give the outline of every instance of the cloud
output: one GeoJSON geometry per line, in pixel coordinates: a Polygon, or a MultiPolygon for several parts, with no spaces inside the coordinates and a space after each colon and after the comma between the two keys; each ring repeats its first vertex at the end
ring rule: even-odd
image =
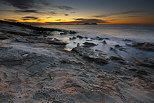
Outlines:
{"type": "Polygon", "coordinates": [[[142,11],[124,11],[126,12],[113,13],[100,15],[92,16],[95,17],[99,17],[97,18],[105,17],[114,16],[121,15],[134,14],[142,13],[142,11]]]}
{"type": "Polygon", "coordinates": [[[57,19],[56,21],[61,21],[61,19],[57,19]]]}
{"type": "MultiPolygon", "coordinates": [[[[74,21],[68,22],[47,22],[45,23],[52,24],[92,24],[103,23],[107,23],[109,22],[104,20],[98,19],[88,19],[80,18],[76,18],[78,19],[74,19],[74,21]]],[[[56,21],[61,21],[61,19],[59,19],[56,21]]]]}
{"type": "Polygon", "coordinates": [[[53,15],[58,14],[56,12],[52,11],[49,13],[53,15]]]}
{"type": "Polygon", "coordinates": [[[64,14],[65,16],[69,16],[69,14],[64,14]]]}
{"type": "Polygon", "coordinates": [[[6,21],[17,22],[19,20],[11,19],[3,19],[6,21]]]}
{"type": "Polygon", "coordinates": [[[34,0],[2,0],[10,4],[14,7],[21,9],[28,9],[32,7],[34,7],[34,0]]]}
{"type": "Polygon", "coordinates": [[[87,19],[81,18],[77,18],[77,20],[76,18],[74,22],[77,23],[107,23],[107,21],[100,19],[87,19]]]}
{"type": "Polygon", "coordinates": [[[36,10],[16,10],[16,12],[20,12],[29,13],[40,13],[36,10]]]}
{"type": "Polygon", "coordinates": [[[75,8],[68,6],[56,6],[57,8],[65,10],[73,10],[75,8]]]}
{"type": "MultiPolygon", "coordinates": [[[[15,12],[30,13],[40,13],[45,14],[45,12],[39,12],[36,10],[43,10],[49,8],[47,9],[56,10],[58,9],[63,10],[73,10],[74,8],[70,6],[64,5],[59,5],[53,4],[53,0],[0,0],[0,4],[1,3],[5,5],[9,5],[10,7],[10,5],[20,10],[14,10],[15,12]],[[2,1],[4,2],[1,2],[2,1]]],[[[54,12],[49,13],[48,11],[48,14],[57,14],[54,12]]]]}
{"type": "Polygon", "coordinates": [[[21,20],[38,20],[40,18],[31,16],[26,16],[21,18],[23,19],[21,20]]]}

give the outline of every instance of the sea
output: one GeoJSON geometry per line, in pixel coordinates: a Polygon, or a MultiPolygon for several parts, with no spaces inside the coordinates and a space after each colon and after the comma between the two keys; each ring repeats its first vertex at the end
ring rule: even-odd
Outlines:
{"type": "Polygon", "coordinates": [[[95,36],[104,37],[104,36],[107,37],[115,38],[128,39],[133,40],[141,42],[154,42],[154,25],[147,25],[131,24],[115,24],[111,25],[39,25],[39,27],[52,28],[57,28],[61,29],[77,31],[80,35],[91,37],[97,37],[95,36]]]}

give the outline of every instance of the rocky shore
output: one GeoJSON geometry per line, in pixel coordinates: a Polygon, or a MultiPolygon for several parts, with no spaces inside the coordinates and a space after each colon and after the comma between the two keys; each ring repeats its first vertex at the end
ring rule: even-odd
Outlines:
{"type": "Polygon", "coordinates": [[[101,37],[96,37],[92,38],[83,36],[74,31],[63,30],[59,29],[53,29],[36,27],[24,24],[0,21],[0,103],[154,103],[154,44],[150,43],[138,42],[130,40],[112,40],[111,38],[101,37]]]}

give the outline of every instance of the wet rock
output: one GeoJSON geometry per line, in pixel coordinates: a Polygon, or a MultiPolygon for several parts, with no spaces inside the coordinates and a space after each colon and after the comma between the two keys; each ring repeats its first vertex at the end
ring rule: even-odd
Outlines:
{"type": "Polygon", "coordinates": [[[88,37],[85,37],[85,39],[88,39],[88,37]]]}
{"type": "Polygon", "coordinates": [[[18,37],[14,39],[16,40],[14,41],[21,42],[27,43],[28,41],[28,40],[22,37],[18,37]]]}
{"type": "Polygon", "coordinates": [[[91,49],[84,47],[79,46],[79,47],[74,48],[71,50],[76,52],[84,58],[90,61],[91,61],[101,64],[107,64],[109,59],[109,58],[105,53],[101,52],[98,54],[94,53],[96,52],[91,49]]]}
{"type": "Polygon", "coordinates": [[[95,39],[96,40],[103,40],[103,38],[97,36],[95,39]]]}
{"type": "Polygon", "coordinates": [[[50,40],[52,39],[47,39],[45,42],[49,43],[48,44],[61,45],[66,45],[67,43],[57,39],[50,40]]]}
{"type": "Polygon", "coordinates": [[[107,42],[105,40],[101,43],[106,44],[107,44],[107,42]]]}
{"type": "Polygon", "coordinates": [[[115,51],[116,51],[116,49],[112,47],[110,47],[110,50],[115,51]]]}
{"type": "Polygon", "coordinates": [[[67,35],[67,32],[61,32],[60,35],[67,35]]]}
{"type": "Polygon", "coordinates": [[[51,102],[54,103],[62,103],[64,102],[56,101],[51,102]]]}
{"type": "Polygon", "coordinates": [[[147,67],[153,68],[154,66],[154,60],[152,59],[146,59],[144,60],[136,60],[134,63],[137,65],[147,67]]]}
{"type": "Polygon", "coordinates": [[[75,40],[77,38],[75,37],[72,37],[68,39],[72,40],[75,40]]]}
{"type": "Polygon", "coordinates": [[[148,73],[144,70],[139,69],[141,68],[129,67],[126,69],[130,69],[128,70],[133,71],[140,75],[148,75],[148,73]]]}
{"type": "Polygon", "coordinates": [[[24,54],[28,54],[28,53],[21,50],[16,49],[9,47],[0,47],[0,64],[6,64],[6,65],[10,63],[11,64],[15,64],[13,65],[18,64],[20,64],[29,56],[24,54]]]}
{"type": "Polygon", "coordinates": [[[73,31],[69,31],[70,34],[76,34],[78,32],[73,31]]]}
{"type": "Polygon", "coordinates": [[[122,40],[125,41],[131,41],[133,40],[127,39],[122,40]]]}
{"type": "Polygon", "coordinates": [[[0,35],[0,40],[4,40],[9,38],[8,37],[4,35],[0,35]]]}
{"type": "Polygon", "coordinates": [[[79,94],[72,95],[72,98],[78,103],[119,103],[115,100],[110,96],[108,96],[100,92],[90,91],[85,91],[83,92],[82,92],[79,94]]]}
{"type": "Polygon", "coordinates": [[[82,39],[83,39],[83,37],[79,35],[78,34],[77,38],[82,39]]]}
{"type": "Polygon", "coordinates": [[[121,46],[117,44],[118,45],[115,45],[116,48],[123,47],[121,46]]]}
{"type": "Polygon", "coordinates": [[[34,99],[39,100],[51,100],[54,99],[52,100],[59,98],[61,94],[61,91],[57,89],[42,89],[44,90],[40,90],[36,92],[33,96],[34,99]]]}
{"type": "Polygon", "coordinates": [[[123,60],[124,62],[124,59],[120,57],[115,56],[111,56],[110,59],[112,60],[116,60],[114,61],[119,60],[123,60]]]}
{"type": "Polygon", "coordinates": [[[152,43],[144,42],[146,43],[134,42],[131,44],[126,44],[126,45],[138,48],[139,49],[147,51],[154,51],[154,44],[152,43]]]}
{"type": "Polygon", "coordinates": [[[84,47],[88,47],[97,46],[97,44],[89,42],[82,43],[84,44],[84,47]]]}

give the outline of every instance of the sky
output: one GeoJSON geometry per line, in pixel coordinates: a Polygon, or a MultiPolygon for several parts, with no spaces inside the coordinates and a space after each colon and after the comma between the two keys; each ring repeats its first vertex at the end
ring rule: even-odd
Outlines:
{"type": "Polygon", "coordinates": [[[154,0],[0,0],[0,20],[12,21],[19,22],[35,23],[50,24],[96,24],[94,23],[101,24],[154,24],[154,0]]]}

